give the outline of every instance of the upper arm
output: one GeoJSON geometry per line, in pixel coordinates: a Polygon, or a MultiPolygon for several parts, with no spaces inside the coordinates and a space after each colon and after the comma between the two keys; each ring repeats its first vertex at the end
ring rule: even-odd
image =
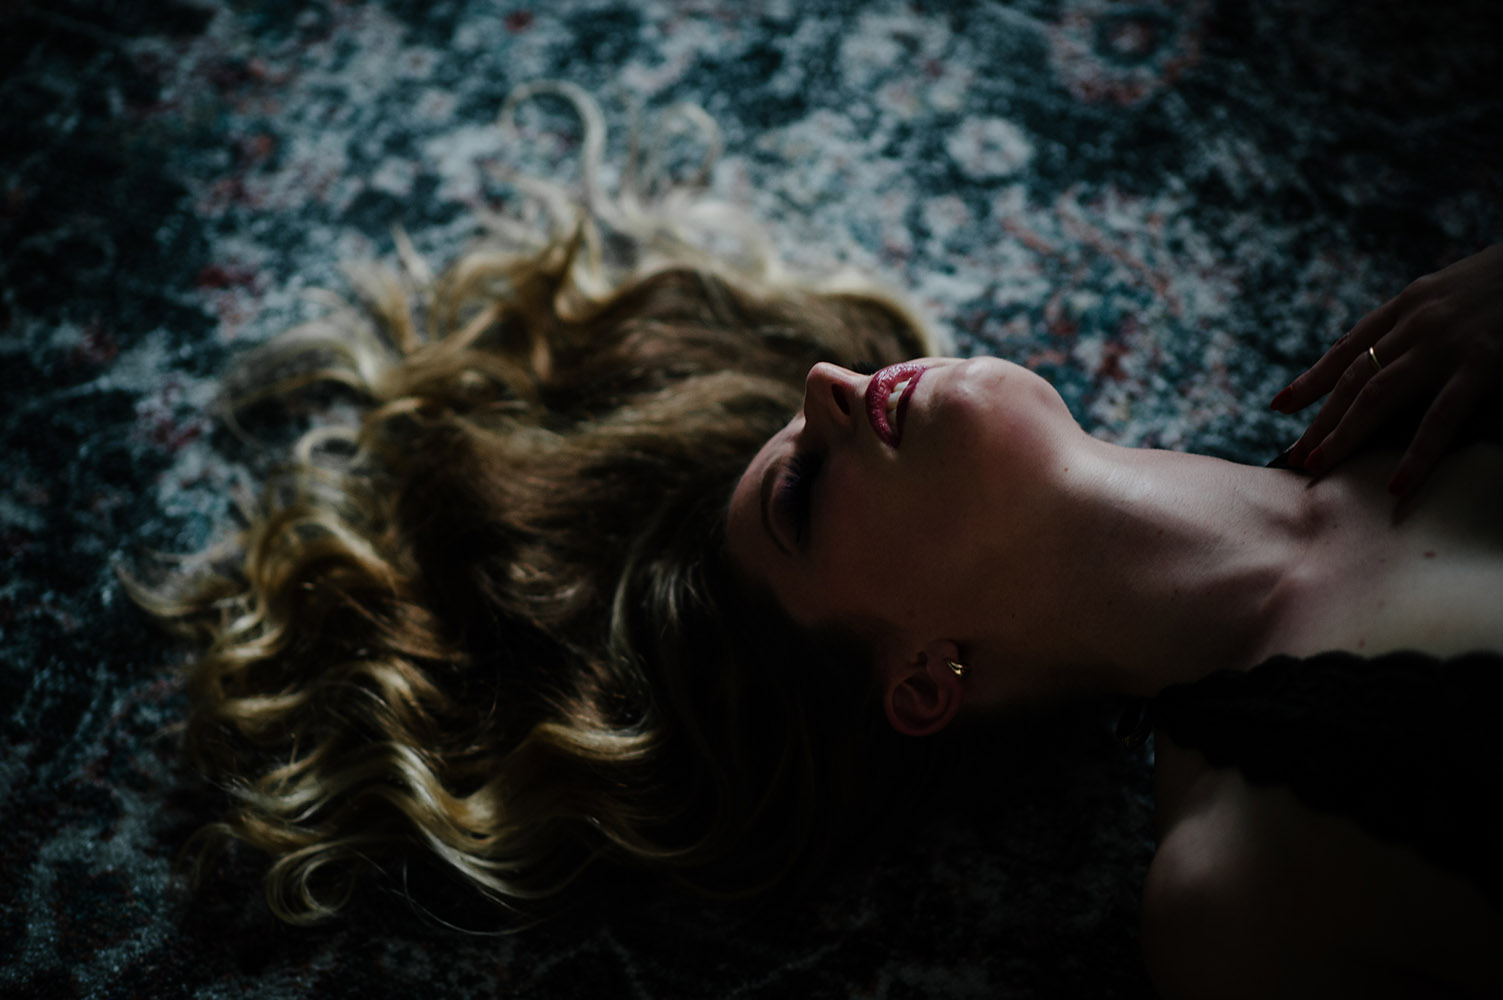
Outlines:
{"type": "Polygon", "coordinates": [[[1251,787],[1236,770],[1210,768],[1201,756],[1164,742],[1159,755],[1160,844],[1143,889],[1142,936],[1147,965],[1162,994],[1171,1000],[1253,997],[1430,996],[1449,991],[1488,996],[1503,995],[1496,942],[1503,939],[1503,919],[1477,886],[1454,874],[1439,871],[1405,847],[1373,840],[1346,818],[1309,811],[1286,787],[1251,787]]]}
{"type": "Polygon", "coordinates": [[[1272,995],[1266,964],[1257,960],[1250,945],[1259,917],[1247,909],[1246,891],[1252,860],[1244,846],[1246,831],[1237,815],[1235,796],[1228,798],[1236,778],[1210,768],[1199,754],[1182,749],[1164,734],[1158,733],[1155,773],[1159,845],[1145,881],[1141,914],[1143,947],[1150,973],[1164,998],[1178,999],[1272,995]]]}
{"type": "Polygon", "coordinates": [[[1162,841],[1145,881],[1142,912],[1142,940],[1149,971],[1161,994],[1168,1000],[1257,998],[1282,995],[1278,962],[1267,960],[1268,939],[1264,919],[1246,892],[1245,860],[1235,856],[1218,837],[1214,817],[1199,816],[1176,825],[1162,841]]]}
{"type": "Polygon", "coordinates": [[[1370,898],[1340,858],[1342,841],[1330,842],[1328,822],[1310,817],[1285,788],[1252,789],[1236,771],[1202,767],[1170,822],[1161,825],[1160,844],[1145,882],[1142,915],[1142,938],[1149,970],[1163,995],[1172,1000],[1329,996],[1351,975],[1350,935],[1364,932],[1370,898]]]}

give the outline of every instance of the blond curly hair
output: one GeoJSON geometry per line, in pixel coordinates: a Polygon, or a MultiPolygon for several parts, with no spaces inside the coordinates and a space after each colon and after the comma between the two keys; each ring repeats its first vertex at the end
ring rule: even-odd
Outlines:
{"type": "Polygon", "coordinates": [[[723,536],[729,493],[753,454],[798,408],[807,371],[818,360],[886,364],[927,352],[928,334],[904,305],[868,284],[794,282],[781,272],[760,229],[706,198],[602,198],[595,178],[601,116],[586,94],[558,86],[587,120],[585,198],[574,203],[534,184],[555,209],[549,230],[513,226],[428,280],[407,246],[408,275],[366,268],[355,280],[364,305],[345,305],[254,352],[225,380],[232,411],[335,384],[359,402],[351,419],[307,429],[238,534],[199,570],[131,590],[149,611],[196,637],[185,744],[197,767],[230,795],[226,814],[199,832],[200,860],[234,840],[270,856],[265,886],[272,911],[292,923],[314,922],[340,911],[362,867],[423,853],[507,905],[550,897],[596,859],[662,871],[711,891],[737,892],[775,882],[815,855],[859,786],[848,777],[884,728],[866,662],[853,642],[798,632],[726,564],[723,536]],[[742,252],[707,255],[693,227],[730,235],[742,252]]]}

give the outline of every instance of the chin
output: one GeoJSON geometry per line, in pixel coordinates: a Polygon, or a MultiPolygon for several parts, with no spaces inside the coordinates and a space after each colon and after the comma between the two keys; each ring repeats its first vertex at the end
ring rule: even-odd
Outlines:
{"type": "Polygon", "coordinates": [[[948,429],[943,432],[950,442],[968,453],[970,464],[985,463],[1004,476],[1032,476],[1038,469],[1051,464],[1071,438],[1082,433],[1059,393],[1047,380],[1019,364],[992,357],[969,358],[947,373],[943,382],[936,380],[935,418],[948,429]]]}
{"type": "Polygon", "coordinates": [[[963,361],[959,375],[968,392],[976,393],[985,404],[1004,404],[1009,410],[1030,410],[1036,407],[1054,417],[1062,415],[1074,422],[1061,396],[1051,383],[1026,367],[1004,359],[988,356],[978,356],[963,361]]]}

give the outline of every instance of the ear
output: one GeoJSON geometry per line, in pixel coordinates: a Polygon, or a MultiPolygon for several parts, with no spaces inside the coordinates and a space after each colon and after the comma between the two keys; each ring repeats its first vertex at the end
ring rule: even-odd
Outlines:
{"type": "Polygon", "coordinates": [[[896,652],[883,666],[884,706],[891,725],[904,735],[919,736],[930,735],[943,729],[959,710],[965,698],[964,682],[948,665],[947,661],[960,659],[956,643],[936,640],[918,651],[896,652]]]}

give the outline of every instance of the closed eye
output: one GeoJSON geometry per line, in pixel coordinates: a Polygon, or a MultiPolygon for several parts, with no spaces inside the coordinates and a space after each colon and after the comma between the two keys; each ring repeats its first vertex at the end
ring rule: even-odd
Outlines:
{"type": "Polygon", "coordinates": [[[809,452],[795,452],[789,462],[777,489],[776,504],[780,519],[793,528],[795,542],[802,548],[809,527],[813,488],[823,464],[823,455],[809,452]]]}

